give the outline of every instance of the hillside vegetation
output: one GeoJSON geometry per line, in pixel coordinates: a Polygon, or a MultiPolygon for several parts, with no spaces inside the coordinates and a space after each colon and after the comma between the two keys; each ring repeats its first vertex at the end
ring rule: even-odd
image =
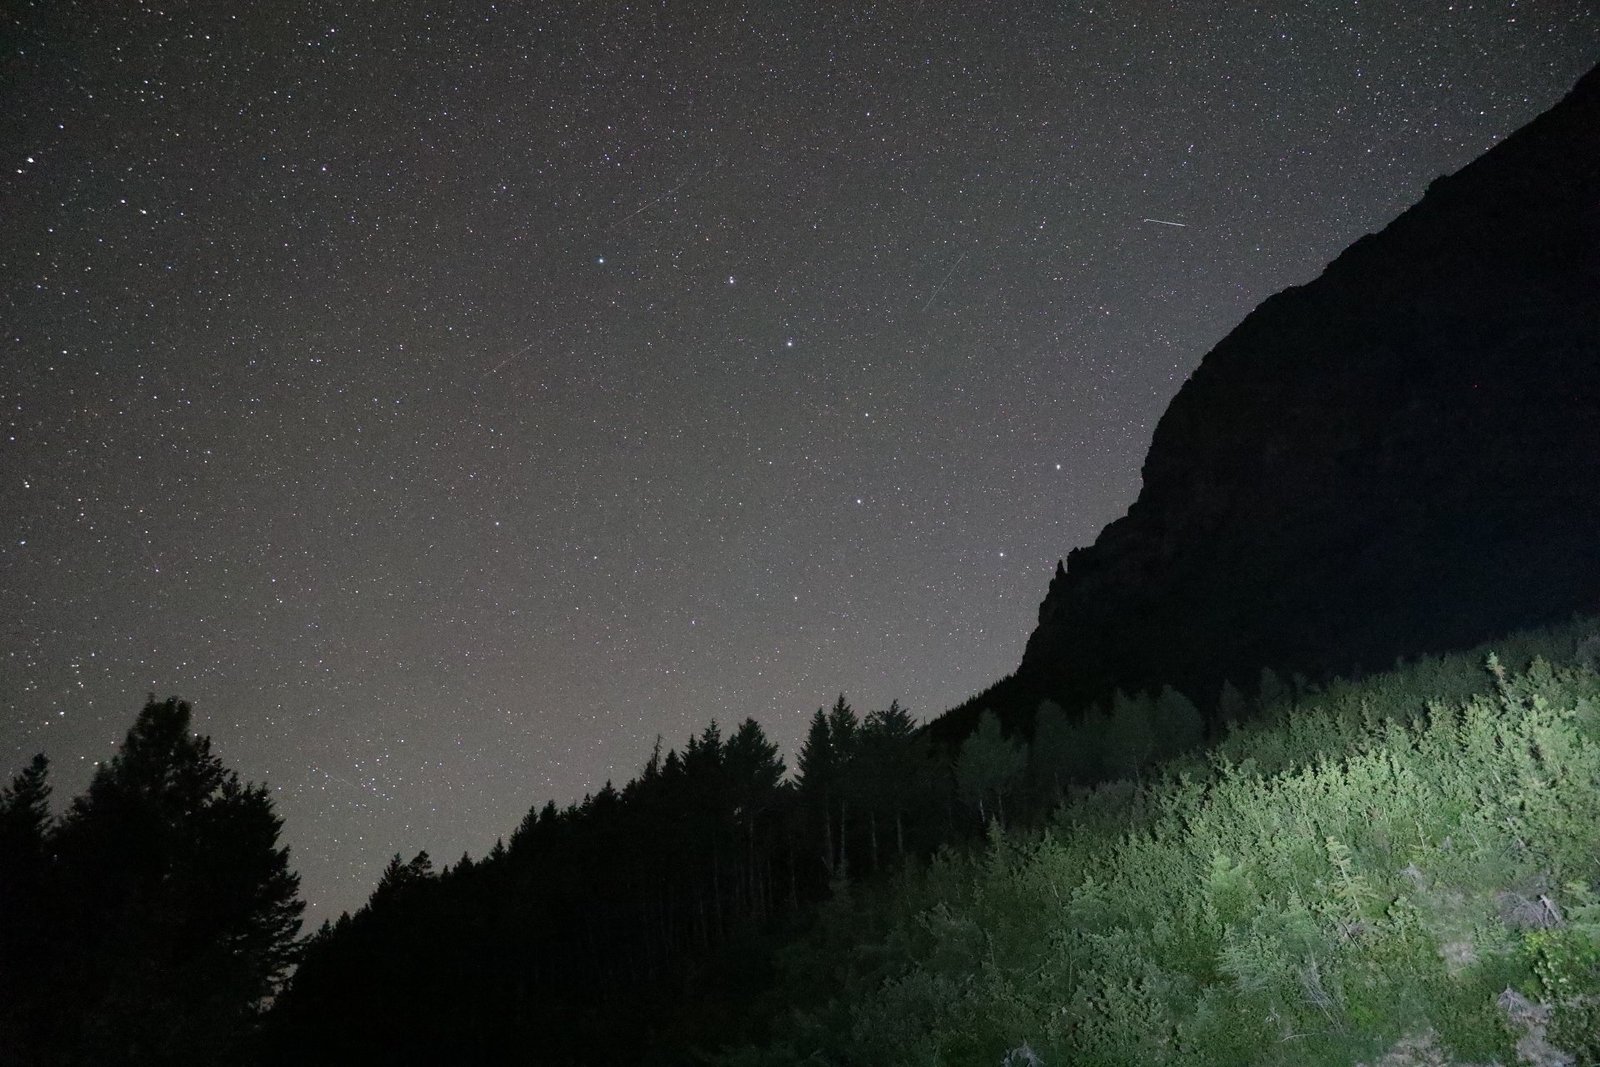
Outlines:
{"type": "Polygon", "coordinates": [[[1582,622],[1314,691],[1267,693],[1255,720],[1232,726],[1218,744],[1122,780],[1074,789],[1043,828],[989,831],[986,847],[943,852],[871,885],[837,885],[808,936],[784,950],[780,985],[762,1007],[772,1027],[766,1040],[722,1057],[728,1067],[780,1064],[1297,1064],[1596,1063],[1600,1058],[1600,645],[1594,622],[1582,622]]]}

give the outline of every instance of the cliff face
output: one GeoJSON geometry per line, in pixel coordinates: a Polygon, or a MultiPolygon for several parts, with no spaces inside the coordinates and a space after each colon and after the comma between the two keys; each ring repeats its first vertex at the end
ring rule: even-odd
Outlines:
{"type": "Polygon", "coordinates": [[[1073,551],[1051,584],[1017,678],[1030,689],[1094,700],[1111,689],[1171,683],[1207,703],[1226,677],[1244,683],[1263,665],[1315,675],[1389,666],[1397,656],[1470,645],[1521,626],[1600,608],[1600,73],[1597,68],[1555,107],[1455,175],[1435,181],[1422,200],[1385,229],[1350,246],[1317,280],[1269,298],[1207,355],[1157,424],[1137,501],[1089,547],[1073,551]]]}

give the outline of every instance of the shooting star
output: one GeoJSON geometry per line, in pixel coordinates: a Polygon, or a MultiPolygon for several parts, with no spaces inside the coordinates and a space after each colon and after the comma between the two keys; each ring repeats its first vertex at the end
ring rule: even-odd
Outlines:
{"type": "Polygon", "coordinates": [[[1187,228],[1189,224],[1153,218],[1145,218],[1140,221],[1147,223],[1153,223],[1171,227],[1187,228]]]}
{"type": "Polygon", "coordinates": [[[648,201],[627,215],[613,223],[607,229],[616,229],[655,205],[671,196],[681,189],[697,176],[699,172],[692,172],[672,188],[648,201]]]}
{"type": "Polygon", "coordinates": [[[485,378],[496,374],[513,360],[531,350],[537,342],[531,342],[509,354],[493,367],[480,377],[485,378]]]}
{"type": "Polygon", "coordinates": [[[928,311],[937,295],[945,288],[956,269],[967,256],[967,252],[963,251],[947,271],[933,290],[922,308],[923,313],[928,311]]]}

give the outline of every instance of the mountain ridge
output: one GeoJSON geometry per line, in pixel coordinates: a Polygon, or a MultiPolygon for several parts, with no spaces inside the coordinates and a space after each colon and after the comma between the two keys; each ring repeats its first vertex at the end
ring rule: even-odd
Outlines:
{"type": "Polygon", "coordinates": [[[1386,668],[1398,658],[1465,647],[1512,629],[1557,620],[1600,605],[1600,429],[1600,70],[1595,68],[1558,103],[1454,174],[1436,179],[1419,201],[1378,232],[1352,242],[1315,280],[1273,294],[1209,351],[1158,421],[1131,509],[1058,565],[1016,674],[946,714],[932,732],[948,741],[964,734],[982,706],[995,705],[1015,725],[1025,725],[1033,703],[1046,696],[1080,707],[1123,691],[1174,685],[1206,707],[1226,680],[1246,687],[1263,666],[1314,678],[1386,668]]]}

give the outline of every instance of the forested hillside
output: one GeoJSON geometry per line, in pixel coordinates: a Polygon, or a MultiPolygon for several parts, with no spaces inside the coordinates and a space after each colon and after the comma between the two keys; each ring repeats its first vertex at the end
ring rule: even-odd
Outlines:
{"type": "Polygon", "coordinates": [[[1414,1062],[1572,1062],[1552,1050],[1593,1057],[1600,992],[1600,627],[1589,620],[1322,689],[1264,671],[1251,695],[1228,686],[1210,723],[1178,692],[1124,696],[1076,721],[1046,702],[1032,738],[1006,735],[993,715],[953,754],[930,748],[897,706],[859,718],[843,698],[816,714],[794,778],[751,720],[725,739],[713,723],[678,752],[655,750],[637,779],[563,810],[545,804],[488,857],[435,870],[427,856],[393,862],[365,909],[320,932],[270,1022],[275,1063],[333,1054],[339,1061],[766,1063],[1341,1063],[1378,1058],[1398,1042],[1414,1062]]]}
{"type": "MultiPolygon", "coordinates": [[[[302,1062],[316,1050],[336,1050],[341,1063],[436,1057],[497,1061],[537,1048],[544,1062],[627,1062],[653,1054],[670,1063],[766,1029],[752,994],[773,984],[774,949],[813,921],[813,906],[863,882],[878,883],[946,848],[981,839],[985,826],[1034,825],[1072,789],[1114,774],[1133,774],[1201,743],[1206,725],[1190,700],[1172,690],[1126,697],[1074,721],[1057,705],[1042,705],[1033,742],[1004,734],[991,714],[957,752],[934,747],[899,704],[859,716],[843,696],[815,714],[792,775],[757,723],[748,719],[726,738],[714,722],[678,750],[652,752],[639,775],[619,789],[610,784],[566,809],[536,805],[506,843],[483,858],[437,867],[427,854],[394,858],[364,909],[318,931],[272,1017],[270,1053],[276,1063],[302,1062]]],[[[1268,693],[1284,685],[1265,671],[1268,693]]],[[[1233,712],[1248,710],[1235,692],[1233,712]]]]}
{"type": "Polygon", "coordinates": [[[747,1013],[748,991],[770,982],[771,940],[792,930],[832,882],[883,871],[949,837],[958,821],[978,818],[948,802],[947,769],[931,760],[910,716],[897,705],[859,717],[842,696],[827,710],[818,709],[791,780],[777,749],[751,719],[725,737],[714,722],[678,750],[663,751],[659,741],[637,777],[619,789],[610,784],[563,810],[548,802],[531,810],[506,843],[477,862],[467,858],[436,870],[430,856],[395,857],[366,907],[319,932],[273,1018],[272,1057],[287,1064],[334,1050],[340,1063],[427,1059],[501,1062],[537,1052],[541,1062],[630,1062],[653,1050],[671,1059],[692,1044],[716,1040],[747,1013]]]}
{"type": "Polygon", "coordinates": [[[1590,1064],[1600,1059],[1600,636],[1593,621],[1411,665],[1361,682],[1267,695],[1260,719],[1232,729],[1216,748],[1071,794],[1041,829],[990,830],[986,848],[949,850],[865,891],[838,891],[807,938],[786,951],[783,983],[770,1003],[775,1035],[720,1061],[732,1067],[772,1064],[1383,1064],[1387,1067],[1455,1063],[1590,1064]]]}

